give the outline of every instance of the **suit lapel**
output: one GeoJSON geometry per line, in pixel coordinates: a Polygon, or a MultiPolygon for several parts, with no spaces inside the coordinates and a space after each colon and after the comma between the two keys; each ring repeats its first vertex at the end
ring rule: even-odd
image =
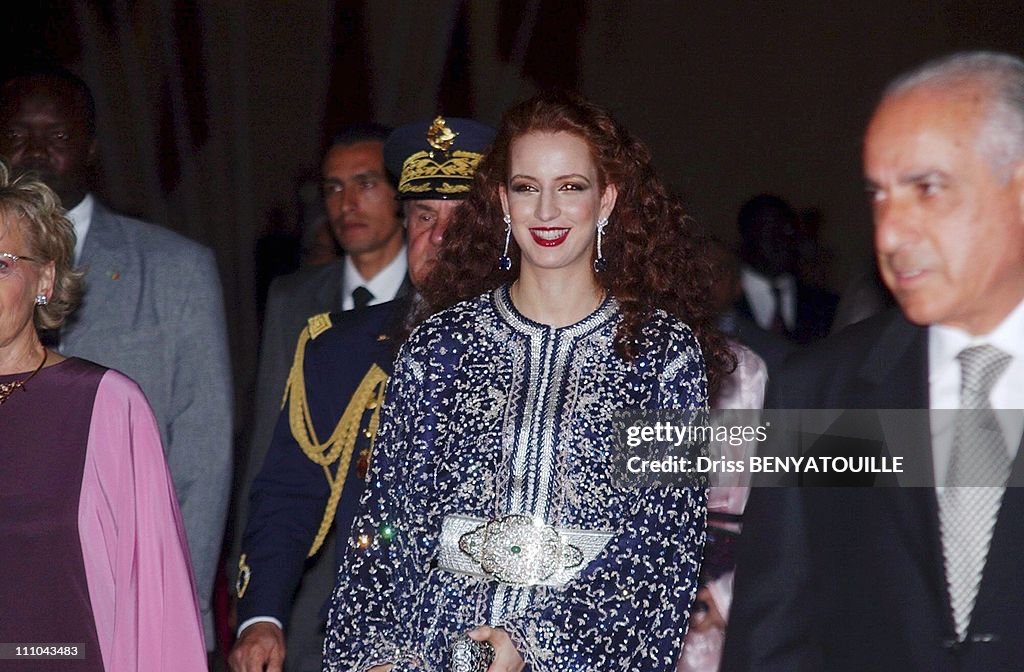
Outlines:
{"type": "Polygon", "coordinates": [[[1008,487],[1024,487],[1024,457],[1021,456],[1024,454],[1024,436],[1022,436],[1021,441],[1018,445],[1016,457],[1013,463],[1008,481],[1008,487]]]}
{"type": "Polygon", "coordinates": [[[402,299],[415,295],[415,289],[412,284],[410,276],[406,274],[402,283],[396,293],[394,299],[402,299]]]}
{"type": "Polygon", "coordinates": [[[858,372],[860,384],[870,397],[867,401],[876,408],[928,409],[927,329],[909,324],[897,310],[890,311],[890,319],[882,325],[881,332],[871,348],[858,372]]]}
{"type": "Polygon", "coordinates": [[[927,345],[927,329],[909,324],[898,311],[894,309],[893,316],[870,352],[859,372],[865,396],[880,412],[880,422],[886,444],[904,456],[905,473],[899,477],[900,487],[879,488],[881,495],[887,502],[886,510],[893,515],[909,548],[909,556],[917,561],[949,610],[939,526],[937,503],[934,487],[934,470],[931,449],[931,431],[928,412],[929,404],[927,345]]]}
{"type": "Polygon", "coordinates": [[[330,306],[329,311],[342,311],[344,291],[343,285],[344,277],[344,259],[326,266],[324,276],[319,279],[315,291],[315,297],[312,304],[313,310],[306,311],[311,314],[323,312],[325,306],[330,306]]]}
{"type": "Polygon", "coordinates": [[[929,405],[927,353],[927,330],[909,324],[897,313],[885,329],[860,370],[860,376],[869,390],[866,394],[880,414],[880,422],[887,445],[895,447],[898,453],[904,456],[904,473],[898,478],[900,487],[916,486],[934,488],[934,471],[931,453],[931,429],[927,410],[929,405]]]}
{"type": "Polygon", "coordinates": [[[124,285],[140,281],[131,265],[131,260],[122,228],[116,218],[96,201],[78,268],[85,271],[85,293],[80,307],[71,317],[61,333],[62,343],[71,344],[97,325],[105,324],[104,314],[114,308],[122,312],[123,306],[119,306],[118,294],[124,290],[124,285]]]}

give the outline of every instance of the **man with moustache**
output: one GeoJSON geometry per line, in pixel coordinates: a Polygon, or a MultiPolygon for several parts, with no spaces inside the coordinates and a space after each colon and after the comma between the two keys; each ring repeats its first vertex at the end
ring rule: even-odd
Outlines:
{"type": "Polygon", "coordinates": [[[922,487],[761,489],[751,496],[737,567],[736,593],[723,670],[849,670],[952,671],[1024,669],[1024,640],[1018,629],[1024,614],[1024,501],[1021,438],[1024,419],[1019,411],[996,414],[993,409],[1024,409],[1024,60],[1008,55],[975,51],[936,60],[896,79],[887,89],[868,127],[864,148],[864,167],[875,220],[875,246],[883,278],[900,308],[858,324],[795,358],[770,387],[770,406],[786,409],[928,409],[928,413],[898,415],[895,423],[879,413],[879,439],[894,451],[923,456],[922,487]],[[936,409],[962,409],[969,413],[936,413],[936,409]]]}
{"type": "Polygon", "coordinates": [[[232,464],[232,386],[221,287],[214,256],[209,249],[166,229],[112,212],[89,191],[89,172],[96,153],[95,106],[89,87],[73,73],[59,68],[39,68],[22,72],[5,82],[0,90],[0,153],[16,172],[32,171],[59,195],[76,232],[75,264],[85,270],[85,293],[81,306],[55,337],[63,354],[85,358],[125,373],[139,383],[158,418],[163,445],[183,516],[208,646],[213,645],[210,599],[224,531],[232,464]]]}
{"type": "MultiPolygon", "coordinates": [[[[411,306],[411,299],[401,299],[360,310],[321,314],[310,318],[298,341],[279,419],[265,460],[251,490],[251,507],[245,530],[237,584],[239,639],[229,658],[233,672],[273,672],[283,670],[320,670],[324,620],[314,614],[329,598],[341,556],[351,544],[361,544],[361,534],[349,535],[368,467],[381,402],[398,344],[393,340],[411,306]],[[293,595],[301,579],[304,592],[315,591],[319,602],[311,609],[307,602],[293,604],[293,595]],[[303,575],[305,559],[317,555],[330,572],[303,575]]],[[[432,122],[411,123],[392,132],[382,150],[389,171],[399,177],[398,196],[402,204],[408,241],[408,269],[414,287],[426,279],[453,211],[469,191],[476,166],[493,137],[494,130],[470,120],[438,117],[432,122]]]]}

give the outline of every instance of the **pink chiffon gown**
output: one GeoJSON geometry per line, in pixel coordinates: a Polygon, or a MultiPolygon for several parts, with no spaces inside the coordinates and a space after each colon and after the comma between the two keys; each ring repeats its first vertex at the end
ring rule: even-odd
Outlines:
{"type": "MultiPolygon", "coordinates": [[[[0,642],[34,645],[74,645],[78,658],[63,660],[25,658],[0,660],[0,670],[85,670],[107,672],[206,671],[205,647],[185,534],[154,416],[140,388],[124,375],[74,357],[42,370],[21,389],[15,390],[0,408],[0,564],[0,642]]],[[[25,378],[0,375],[0,383],[25,378]]]]}

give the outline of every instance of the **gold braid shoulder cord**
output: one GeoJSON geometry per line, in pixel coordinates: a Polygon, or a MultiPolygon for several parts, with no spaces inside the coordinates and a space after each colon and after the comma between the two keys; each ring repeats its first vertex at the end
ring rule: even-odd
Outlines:
{"type": "Polygon", "coordinates": [[[323,468],[331,493],[319,529],[307,556],[311,557],[318,551],[333,523],[337,507],[345,482],[363,416],[366,410],[373,410],[366,430],[371,452],[379,424],[380,407],[383,399],[388,376],[379,366],[373,364],[358,386],[331,436],[322,444],[318,440],[307,401],[303,367],[305,346],[311,337],[309,327],[301,331],[281,406],[287,402],[289,407],[289,421],[291,432],[306,457],[323,468]],[[333,476],[330,468],[337,461],[339,466],[333,476]]]}

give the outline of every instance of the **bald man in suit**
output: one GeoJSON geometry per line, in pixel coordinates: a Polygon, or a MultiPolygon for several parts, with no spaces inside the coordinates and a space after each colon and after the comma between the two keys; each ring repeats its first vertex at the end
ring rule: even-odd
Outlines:
{"type": "MultiPolygon", "coordinates": [[[[919,471],[913,487],[847,488],[761,488],[751,496],[737,567],[736,590],[723,670],[971,671],[1024,669],[1024,642],[1019,625],[1024,617],[1024,501],[1021,441],[1024,419],[1019,411],[1024,405],[1024,63],[1009,55],[980,52],[949,56],[905,74],[890,84],[870,123],[864,144],[864,169],[874,209],[876,250],[883,278],[900,308],[863,322],[795,357],[770,387],[768,405],[791,409],[847,409],[835,424],[863,409],[918,409],[912,414],[877,413],[875,436],[882,452],[903,454],[919,471]],[[963,409],[970,413],[937,413],[938,409],[963,409]]],[[[813,439],[812,451],[825,439],[813,439]]]]}

